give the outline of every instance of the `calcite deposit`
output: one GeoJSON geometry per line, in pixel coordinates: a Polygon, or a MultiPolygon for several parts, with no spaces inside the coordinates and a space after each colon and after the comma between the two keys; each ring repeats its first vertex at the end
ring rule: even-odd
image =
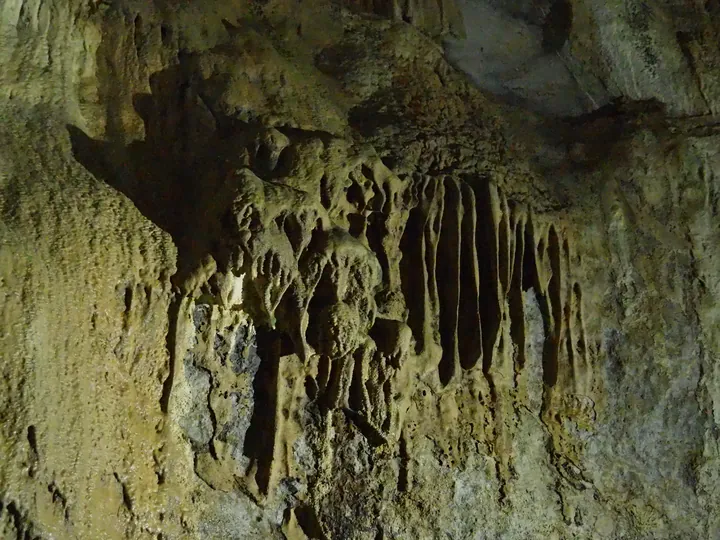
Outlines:
{"type": "Polygon", "coordinates": [[[720,91],[719,3],[694,1],[588,0],[5,0],[0,5],[0,527],[2,538],[218,539],[700,539],[720,537],[720,91]]]}

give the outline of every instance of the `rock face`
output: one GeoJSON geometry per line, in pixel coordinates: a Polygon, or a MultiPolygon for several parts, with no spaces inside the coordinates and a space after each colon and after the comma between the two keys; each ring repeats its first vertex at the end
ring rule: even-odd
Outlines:
{"type": "Polygon", "coordinates": [[[718,2],[694,2],[678,0],[659,2],[628,0],[609,2],[594,0],[457,0],[468,29],[467,39],[451,41],[448,48],[449,57],[479,84],[513,102],[553,115],[575,115],[592,110],[621,95],[635,100],[660,99],[674,115],[717,114],[718,92],[716,39],[718,2]]]}
{"type": "Polygon", "coordinates": [[[539,2],[478,0],[194,2],[7,0],[0,8],[0,298],[0,401],[0,530],[6,538],[282,538],[294,539],[537,538],[715,538],[720,536],[720,229],[720,170],[715,3],[566,0],[539,2]]]}

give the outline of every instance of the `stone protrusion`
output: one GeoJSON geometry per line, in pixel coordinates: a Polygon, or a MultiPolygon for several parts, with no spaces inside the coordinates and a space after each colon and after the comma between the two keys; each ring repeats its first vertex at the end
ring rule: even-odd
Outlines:
{"type": "MultiPolygon", "coordinates": [[[[255,361],[244,391],[234,389],[221,399],[213,386],[217,372],[196,359],[185,363],[189,386],[212,396],[207,405],[187,411],[187,426],[198,452],[197,473],[210,484],[221,486],[219,470],[236,470],[250,494],[269,498],[291,472],[309,483],[333,473],[333,428],[339,412],[372,446],[412,444],[404,423],[420,379],[449,392],[461,392],[466,384],[476,389],[488,409],[484,438],[499,456],[495,466],[501,500],[508,495],[513,476],[512,446],[516,396],[526,364],[525,292],[532,287],[543,321],[542,369],[544,410],[564,391],[586,387],[589,375],[580,283],[571,282],[570,245],[556,224],[540,224],[526,207],[511,202],[494,183],[479,180],[473,184],[446,175],[399,179],[368,149],[355,149],[339,140],[295,141],[280,130],[261,130],[250,145],[246,166],[228,176],[230,239],[242,256],[231,259],[226,270],[219,263],[208,283],[215,283],[214,326],[236,313],[248,313],[258,329],[255,361]],[[302,429],[300,417],[310,411],[323,418],[327,431],[314,442],[323,458],[311,472],[300,469],[292,450],[302,429]],[[323,170],[307,163],[302,144],[329,159],[323,170]],[[252,404],[241,417],[228,413],[229,400],[238,405],[248,398],[252,404]],[[312,169],[305,183],[295,174],[312,169]]],[[[218,332],[211,350],[215,366],[249,364],[230,359],[248,334],[234,323],[222,323],[230,333],[218,332]]],[[[405,463],[402,482],[409,482],[409,465],[405,463]]],[[[194,291],[210,290],[198,282],[194,291]]]]}

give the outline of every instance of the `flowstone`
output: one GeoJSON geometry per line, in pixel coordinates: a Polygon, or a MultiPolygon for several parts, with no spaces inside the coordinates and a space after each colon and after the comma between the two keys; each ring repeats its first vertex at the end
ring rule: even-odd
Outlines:
{"type": "Polygon", "coordinates": [[[0,8],[0,368],[0,536],[11,538],[286,538],[290,539],[573,538],[717,538],[720,534],[720,376],[719,177],[716,2],[558,1],[432,0],[207,1],[200,3],[148,1],[7,0],[0,8]]]}

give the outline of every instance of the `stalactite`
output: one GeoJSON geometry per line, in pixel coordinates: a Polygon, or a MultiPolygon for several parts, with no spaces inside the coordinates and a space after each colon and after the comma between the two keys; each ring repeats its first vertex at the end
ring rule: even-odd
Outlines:
{"type": "Polygon", "coordinates": [[[588,377],[580,282],[571,282],[570,247],[558,224],[539,222],[527,207],[510,202],[494,184],[480,178],[474,184],[443,176],[400,180],[371,154],[342,161],[343,165],[320,175],[314,192],[298,190],[291,180],[271,175],[267,180],[252,171],[275,171],[282,156],[299,156],[290,137],[261,134],[250,170],[235,173],[235,195],[229,204],[235,211],[236,237],[245,255],[235,273],[246,276],[244,289],[256,292],[243,298],[244,308],[267,328],[257,350],[264,357],[256,377],[256,412],[249,430],[271,426],[270,435],[253,437],[246,474],[249,490],[259,497],[269,496],[292,465],[292,455],[285,450],[293,442],[280,433],[295,408],[313,407],[331,419],[333,411],[341,411],[371,445],[406,445],[403,420],[418,377],[427,377],[455,393],[480,376],[490,391],[488,443],[495,448],[500,499],[504,498],[513,474],[510,458],[515,410],[512,397],[526,364],[525,291],[533,287],[543,318],[545,340],[542,363],[547,407],[553,407],[552,388],[588,377]],[[283,390],[282,367],[293,356],[302,366],[290,390],[283,390]],[[327,178],[333,175],[333,186],[346,185],[344,190],[331,190],[327,178]]]}

